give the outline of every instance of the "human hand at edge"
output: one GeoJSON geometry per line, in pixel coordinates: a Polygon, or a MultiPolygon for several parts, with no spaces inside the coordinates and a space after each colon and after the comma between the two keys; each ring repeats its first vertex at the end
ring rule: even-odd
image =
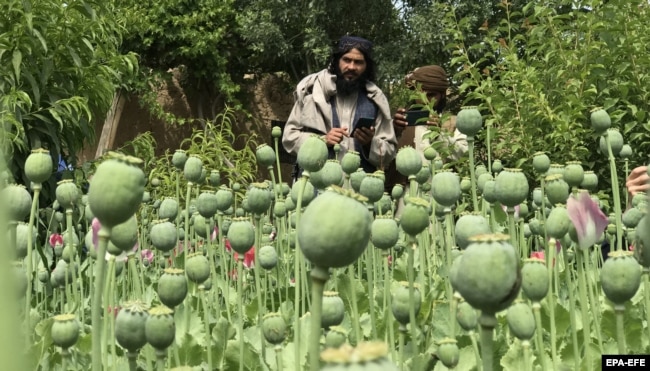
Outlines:
{"type": "Polygon", "coordinates": [[[332,128],[327,134],[325,138],[327,146],[333,146],[338,143],[342,141],[344,137],[348,137],[349,136],[347,128],[332,128]]]}
{"type": "Polygon", "coordinates": [[[646,192],[650,187],[650,177],[647,171],[648,170],[647,166],[638,166],[631,171],[626,181],[626,186],[628,193],[631,199],[635,195],[640,192],[646,192]]]}

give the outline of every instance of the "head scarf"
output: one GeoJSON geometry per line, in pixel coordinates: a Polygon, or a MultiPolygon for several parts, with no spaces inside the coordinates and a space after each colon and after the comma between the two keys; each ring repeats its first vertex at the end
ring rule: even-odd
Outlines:
{"type": "Polygon", "coordinates": [[[344,54],[351,50],[355,48],[362,52],[365,55],[369,55],[372,51],[373,45],[370,41],[360,37],[346,35],[346,36],[341,37],[337,45],[336,52],[344,54]]]}
{"type": "Polygon", "coordinates": [[[446,92],[449,86],[449,82],[445,71],[442,67],[435,65],[430,65],[417,68],[406,76],[406,84],[410,87],[414,87],[418,84],[421,84],[423,90],[428,91],[446,92]]]}

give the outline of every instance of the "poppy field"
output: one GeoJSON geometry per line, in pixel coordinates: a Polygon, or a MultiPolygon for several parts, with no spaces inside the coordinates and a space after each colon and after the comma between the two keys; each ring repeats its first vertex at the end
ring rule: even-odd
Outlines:
{"type": "Polygon", "coordinates": [[[40,204],[41,183],[54,174],[48,151],[35,149],[24,164],[30,187],[4,182],[0,195],[7,219],[7,236],[2,245],[12,256],[12,288],[8,294],[18,302],[15,312],[5,313],[20,329],[17,339],[25,369],[52,370],[479,370],[598,370],[602,354],[645,354],[650,347],[650,269],[650,220],[645,219],[646,194],[627,199],[618,183],[628,174],[617,174],[617,163],[626,159],[631,150],[604,110],[591,111],[591,127],[610,163],[612,194],[605,201],[598,197],[598,176],[578,162],[555,164],[541,151],[528,160],[536,173],[527,175],[520,169],[503,167],[498,160],[475,164],[474,138],[483,128],[481,114],[474,107],[464,107],[457,116],[457,128],[469,137],[468,173],[457,173],[439,159],[433,147],[420,154],[412,147],[401,148],[396,157],[397,170],[409,180],[385,193],[385,173],[363,173],[358,152],[350,151],[337,160],[328,160],[328,149],[321,137],[309,137],[296,157],[304,173],[293,185],[282,182],[278,153],[279,128],[273,128],[274,146],[263,144],[255,149],[258,166],[268,169],[270,177],[246,185],[220,178],[219,169],[207,169],[200,154],[177,150],[166,159],[174,170],[174,181],[164,186],[156,174],[146,174],[139,158],[115,152],[107,154],[88,178],[88,189],[69,179],[58,183],[53,204],[40,204]]]}

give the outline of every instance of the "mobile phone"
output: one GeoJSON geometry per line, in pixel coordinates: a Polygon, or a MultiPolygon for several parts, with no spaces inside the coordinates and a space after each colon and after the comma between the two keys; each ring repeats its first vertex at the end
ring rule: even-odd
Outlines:
{"type": "Polygon", "coordinates": [[[409,126],[426,125],[430,114],[430,110],[409,110],[405,112],[406,120],[409,126]]]}
{"type": "Polygon", "coordinates": [[[350,136],[352,136],[357,128],[363,127],[368,128],[372,127],[375,123],[375,119],[373,118],[363,117],[358,119],[353,128],[352,133],[351,131],[350,136]]]}

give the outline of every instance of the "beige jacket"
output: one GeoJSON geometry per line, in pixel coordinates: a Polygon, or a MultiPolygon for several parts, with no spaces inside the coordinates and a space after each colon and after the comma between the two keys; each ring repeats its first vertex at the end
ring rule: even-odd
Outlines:
{"type": "MultiPolygon", "coordinates": [[[[306,76],[298,85],[294,94],[294,105],[284,129],[282,143],[287,152],[296,155],[302,144],[310,135],[315,134],[325,136],[332,128],[332,108],[329,100],[336,95],[336,76],[325,70],[306,76]]],[[[375,124],[375,133],[368,152],[360,154],[378,169],[383,169],[392,161],[396,153],[397,139],[392,124],[392,119],[387,98],[375,84],[368,82],[366,88],[369,99],[377,105],[378,112],[375,124]]],[[[354,138],[347,138],[341,142],[341,150],[338,156],[342,156],[350,149],[354,149],[354,138]]],[[[348,126],[342,123],[342,127],[348,126]]]]}

